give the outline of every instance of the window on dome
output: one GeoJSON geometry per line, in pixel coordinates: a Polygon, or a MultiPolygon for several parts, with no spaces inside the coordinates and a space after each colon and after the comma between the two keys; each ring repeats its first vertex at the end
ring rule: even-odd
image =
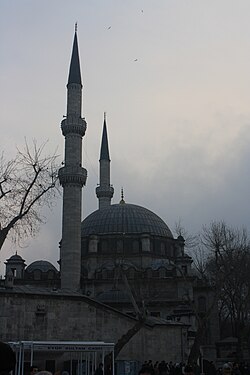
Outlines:
{"type": "Polygon", "coordinates": [[[134,253],[138,253],[139,251],[139,241],[137,240],[133,240],[132,245],[132,252],[134,253]]]}
{"type": "Polygon", "coordinates": [[[182,272],[185,276],[186,274],[187,276],[187,265],[183,265],[181,266],[182,272]]]}
{"type": "Polygon", "coordinates": [[[101,242],[101,252],[105,253],[106,252],[108,251],[108,242],[104,240],[101,242]]]}
{"type": "Polygon", "coordinates": [[[50,280],[54,279],[54,271],[53,270],[49,270],[47,273],[47,278],[50,280]]]}
{"type": "Polygon", "coordinates": [[[174,256],[174,251],[173,246],[169,246],[167,249],[167,256],[171,258],[172,257],[174,256]]]}
{"type": "Polygon", "coordinates": [[[165,278],[166,276],[166,272],[165,268],[160,268],[159,271],[159,277],[161,278],[165,278]]]}
{"type": "Polygon", "coordinates": [[[162,255],[166,255],[166,251],[165,244],[164,242],[161,242],[160,247],[160,254],[162,255]]]}
{"type": "Polygon", "coordinates": [[[155,278],[159,278],[159,271],[158,270],[154,270],[152,274],[153,277],[155,278]]]}
{"type": "Polygon", "coordinates": [[[100,272],[96,272],[96,279],[100,279],[98,280],[102,279],[102,273],[100,272]]]}
{"type": "Polygon", "coordinates": [[[34,280],[41,280],[42,276],[42,274],[40,270],[34,270],[33,274],[34,280]]]}
{"type": "Polygon", "coordinates": [[[109,279],[113,279],[114,277],[114,271],[112,270],[107,270],[107,278],[109,279]]]}
{"type": "Polygon", "coordinates": [[[117,253],[123,253],[123,241],[122,240],[118,240],[117,243],[117,253]]]}
{"type": "Polygon", "coordinates": [[[135,270],[132,268],[131,268],[127,271],[127,275],[129,279],[134,279],[135,275],[135,270]]]}
{"type": "Polygon", "coordinates": [[[102,277],[103,279],[107,279],[108,276],[107,271],[108,270],[104,269],[102,271],[102,277]]]}
{"type": "Polygon", "coordinates": [[[17,274],[16,268],[11,268],[11,270],[13,274],[14,277],[16,277],[16,272],[17,274]]]}
{"type": "Polygon", "coordinates": [[[147,269],[146,276],[147,274],[147,278],[152,278],[152,269],[147,269]]]}

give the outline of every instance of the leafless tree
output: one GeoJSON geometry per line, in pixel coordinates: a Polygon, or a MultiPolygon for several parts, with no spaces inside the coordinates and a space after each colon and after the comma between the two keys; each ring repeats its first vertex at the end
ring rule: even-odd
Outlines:
{"type": "Polygon", "coordinates": [[[197,234],[191,234],[186,230],[182,224],[180,218],[176,223],[175,221],[174,232],[177,237],[180,236],[182,236],[185,240],[185,249],[189,251],[192,249],[197,247],[199,243],[199,235],[197,234]]]}
{"type": "Polygon", "coordinates": [[[218,303],[222,333],[234,336],[238,338],[238,354],[241,358],[242,350],[242,343],[249,337],[250,323],[249,325],[250,307],[250,277],[249,273],[250,263],[250,244],[246,229],[233,228],[222,222],[217,223],[213,222],[209,227],[203,227],[203,243],[210,251],[210,256],[207,263],[209,276],[219,293],[218,299],[218,303]]]}
{"type": "Polygon", "coordinates": [[[58,167],[56,163],[57,158],[56,154],[50,155],[45,154],[45,143],[38,145],[35,140],[30,147],[26,140],[24,149],[17,149],[16,157],[11,160],[6,160],[3,153],[0,158],[0,250],[4,244],[7,237],[19,243],[23,239],[36,234],[40,225],[45,219],[42,214],[42,208],[45,206],[51,208],[59,191],[57,183],[58,179],[57,175],[58,167]]]}

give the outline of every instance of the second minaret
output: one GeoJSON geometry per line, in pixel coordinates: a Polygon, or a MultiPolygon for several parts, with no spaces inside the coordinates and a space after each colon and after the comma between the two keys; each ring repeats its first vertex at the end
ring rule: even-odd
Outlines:
{"type": "Polygon", "coordinates": [[[110,184],[110,158],[109,153],[108,140],[106,122],[106,117],[104,113],[104,120],[102,138],[100,156],[100,161],[99,159],[100,167],[100,177],[99,175],[100,181],[99,185],[96,189],[96,194],[99,201],[99,209],[102,209],[107,207],[110,206],[112,197],[113,197],[114,191],[113,187],[110,184]]]}

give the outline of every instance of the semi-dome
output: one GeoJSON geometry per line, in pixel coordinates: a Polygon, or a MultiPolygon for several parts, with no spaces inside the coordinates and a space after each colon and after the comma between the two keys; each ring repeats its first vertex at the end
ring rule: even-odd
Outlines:
{"type": "Polygon", "coordinates": [[[95,211],[86,218],[83,221],[81,225],[81,233],[83,237],[93,234],[115,234],[119,233],[123,234],[138,234],[149,233],[147,234],[174,238],[169,228],[161,218],[151,211],[143,207],[137,205],[124,203],[115,204],[105,208],[95,211]]]}
{"type": "Polygon", "coordinates": [[[26,269],[27,272],[33,272],[35,270],[39,270],[43,272],[47,272],[51,270],[57,272],[58,272],[57,270],[50,262],[42,260],[38,260],[31,263],[26,269]]]}

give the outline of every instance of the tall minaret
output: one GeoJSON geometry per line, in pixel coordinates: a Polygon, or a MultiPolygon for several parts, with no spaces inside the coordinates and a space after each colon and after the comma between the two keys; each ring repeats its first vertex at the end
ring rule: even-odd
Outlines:
{"type": "Polygon", "coordinates": [[[96,189],[96,194],[99,201],[99,209],[101,209],[110,206],[112,197],[113,197],[114,191],[113,187],[110,184],[110,162],[108,142],[106,122],[106,115],[104,112],[104,119],[102,139],[101,146],[99,165],[100,165],[100,171],[99,176],[100,180],[99,185],[96,189]]]}
{"type": "Polygon", "coordinates": [[[87,171],[82,166],[82,137],[84,136],[86,128],[86,121],[81,116],[82,87],[77,37],[77,30],[75,27],[75,32],[67,88],[67,113],[66,117],[61,123],[62,134],[65,136],[65,157],[64,166],[59,171],[59,181],[63,188],[63,205],[62,228],[62,237],[60,254],[61,288],[64,289],[79,290],[80,286],[81,262],[81,216],[82,194],[82,187],[86,184],[87,171]]]}

